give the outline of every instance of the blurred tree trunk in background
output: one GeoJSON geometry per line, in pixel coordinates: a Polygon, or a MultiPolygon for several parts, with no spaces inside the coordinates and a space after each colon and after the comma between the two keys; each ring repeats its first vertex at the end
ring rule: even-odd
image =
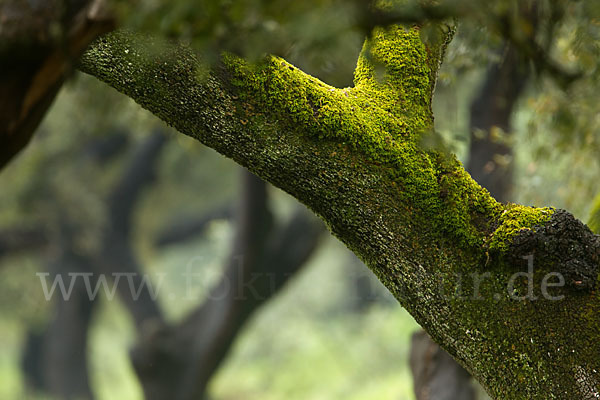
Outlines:
{"type": "MultiPolygon", "coordinates": [[[[133,319],[141,340],[132,353],[132,360],[148,399],[193,399],[202,397],[209,380],[217,370],[244,324],[253,312],[280,290],[288,280],[302,267],[318,245],[325,230],[322,222],[301,208],[287,221],[276,224],[269,209],[266,183],[248,172],[243,173],[243,195],[240,200],[236,222],[236,232],[229,259],[220,281],[212,290],[206,301],[180,323],[172,326],[167,324],[148,286],[142,284],[145,276],[132,247],[132,217],[144,188],[151,184],[158,159],[167,137],[159,129],[136,147],[106,201],[108,220],[103,236],[101,249],[97,253],[85,254],[72,250],[78,237],[75,227],[70,226],[68,215],[60,218],[63,232],[57,244],[55,236],[50,238],[59,249],[59,258],[49,265],[48,286],[59,275],[68,289],[71,283],[69,273],[93,273],[90,280],[92,290],[96,285],[98,276],[103,275],[110,279],[113,273],[129,273],[135,288],[143,288],[134,299],[127,280],[120,280],[115,286],[120,298],[133,319]]],[[[56,311],[42,332],[30,332],[23,358],[23,367],[29,388],[63,399],[94,399],[88,379],[87,341],[89,326],[95,301],[91,301],[83,279],[75,279],[71,296],[65,300],[55,291],[56,311]]],[[[160,238],[162,245],[180,242],[202,232],[202,228],[210,219],[229,215],[229,211],[220,210],[183,227],[183,233],[174,228],[160,238]]],[[[6,252],[22,250],[22,245],[13,240],[5,246],[6,252]]],[[[60,203],[55,208],[69,212],[60,203]]],[[[36,231],[34,237],[47,237],[36,231]]]]}
{"type": "Polygon", "coordinates": [[[275,224],[268,203],[266,183],[249,172],[243,171],[243,189],[236,215],[236,231],[228,260],[220,279],[210,291],[204,303],[177,324],[163,327],[143,337],[132,352],[132,360],[141,383],[147,400],[161,400],[167,398],[175,400],[190,400],[203,398],[209,381],[219,367],[248,318],[263,304],[278,292],[284,285],[306,262],[316,248],[324,231],[324,225],[304,209],[300,209],[285,223],[275,224]]]}
{"type": "Polygon", "coordinates": [[[410,366],[413,376],[413,382],[416,400],[472,400],[476,398],[470,374],[462,367],[444,350],[435,343],[425,331],[419,330],[413,334],[411,341],[410,366]]]}
{"type": "Polygon", "coordinates": [[[513,179],[513,155],[512,130],[510,120],[517,101],[522,93],[529,76],[528,67],[513,46],[507,45],[503,51],[500,62],[492,65],[488,71],[484,82],[479,94],[473,101],[470,108],[470,141],[469,158],[467,164],[467,170],[476,181],[489,191],[493,197],[502,202],[508,202],[511,198],[513,179]]]}
{"type": "MultiPolygon", "coordinates": [[[[23,369],[29,386],[35,390],[55,396],[60,399],[93,399],[94,395],[89,386],[88,361],[88,344],[89,326],[97,297],[92,297],[81,276],[70,276],[71,272],[89,274],[90,289],[96,288],[101,275],[110,280],[115,272],[129,274],[135,288],[142,288],[134,300],[128,280],[122,279],[115,285],[116,291],[131,314],[139,331],[151,320],[163,320],[162,314],[148,287],[142,284],[144,275],[134,255],[130,237],[132,214],[144,188],[150,184],[154,176],[154,169],[166,140],[163,130],[156,130],[135,149],[106,202],[108,219],[99,250],[87,252],[78,247],[79,236],[78,227],[90,222],[71,216],[70,212],[77,214],[78,210],[72,210],[53,199],[62,197],[49,196],[59,216],[60,236],[50,238],[59,253],[57,258],[49,264],[50,275],[45,282],[50,288],[56,276],[62,280],[68,290],[73,279],[73,290],[69,298],[63,298],[57,286],[53,296],[56,309],[45,329],[40,332],[30,332],[23,357],[23,369]]],[[[105,162],[111,159],[122,148],[122,144],[110,149],[109,154],[104,155],[105,162]]]]}
{"type": "MultiPolygon", "coordinates": [[[[88,367],[88,331],[96,301],[89,298],[83,279],[75,279],[69,298],[64,298],[56,293],[54,297],[54,312],[49,317],[49,322],[41,332],[29,331],[23,357],[23,369],[28,389],[33,391],[52,395],[58,399],[94,399],[90,385],[88,367]]],[[[73,243],[73,238],[66,238],[65,247],[60,248],[58,257],[49,264],[47,269],[50,273],[47,280],[51,282],[58,276],[64,279],[66,287],[70,288],[68,273],[93,273],[92,264],[88,258],[80,256],[68,246],[73,243]]],[[[92,288],[96,282],[91,279],[92,288]]]]}

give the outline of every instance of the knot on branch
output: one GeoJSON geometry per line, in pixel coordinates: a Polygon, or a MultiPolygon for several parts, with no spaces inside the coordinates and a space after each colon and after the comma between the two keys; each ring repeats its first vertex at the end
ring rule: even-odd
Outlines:
{"type": "Polygon", "coordinates": [[[591,230],[567,211],[559,209],[555,211],[547,222],[534,226],[530,229],[522,229],[513,237],[506,254],[509,262],[513,263],[522,262],[522,257],[534,254],[536,265],[541,265],[550,272],[558,272],[564,277],[566,285],[579,290],[593,290],[597,285],[600,257],[600,236],[593,234],[591,230]]]}

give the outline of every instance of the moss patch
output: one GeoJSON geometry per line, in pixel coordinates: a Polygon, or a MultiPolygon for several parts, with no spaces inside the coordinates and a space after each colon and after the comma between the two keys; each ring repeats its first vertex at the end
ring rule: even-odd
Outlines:
{"type": "Polygon", "coordinates": [[[421,40],[418,29],[410,29],[400,26],[393,26],[388,28],[376,28],[373,32],[371,38],[366,41],[360,54],[355,72],[355,86],[370,97],[378,99],[379,106],[396,115],[400,115],[409,120],[411,128],[417,133],[430,127],[432,123],[430,104],[433,81],[432,66],[430,65],[427,50],[421,40]]]}
{"type": "Polygon", "coordinates": [[[487,245],[490,251],[499,252],[506,252],[511,242],[517,235],[523,231],[531,230],[536,225],[541,225],[550,220],[554,212],[553,208],[537,208],[513,204],[509,204],[506,209],[502,212],[498,220],[499,226],[493,233],[488,240],[487,245]]]}
{"type": "Polygon", "coordinates": [[[393,27],[375,29],[372,37],[366,41],[355,72],[355,87],[339,89],[328,85],[304,73],[281,58],[271,56],[261,65],[251,65],[231,54],[224,57],[233,85],[239,88],[240,100],[254,104],[253,109],[268,109],[275,112],[277,123],[286,129],[309,135],[312,140],[333,141],[349,147],[364,155],[370,163],[385,167],[388,183],[398,189],[400,202],[412,206],[418,223],[429,225],[431,233],[440,237],[450,235],[461,244],[482,246],[491,220],[502,211],[502,207],[466,173],[458,160],[453,156],[422,148],[422,137],[432,133],[433,121],[431,109],[432,79],[437,73],[438,58],[422,43],[418,28],[393,27]]]}

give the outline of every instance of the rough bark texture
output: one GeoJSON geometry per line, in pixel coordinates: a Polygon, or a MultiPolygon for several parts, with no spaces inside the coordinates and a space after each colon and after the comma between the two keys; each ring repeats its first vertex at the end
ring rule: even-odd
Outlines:
{"type": "Polygon", "coordinates": [[[332,232],[362,259],[429,334],[479,380],[493,397],[503,399],[595,398],[599,387],[600,345],[597,317],[600,301],[595,291],[597,268],[592,251],[600,239],[575,219],[556,224],[555,210],[499,204],[468,175],[455,157],[419,145],[432,126],[431,98],[442,51],[450,35],[442,25],[439,43],[422,43],[418,28],[391,27],[374,31],[359,60],[354,88],[335,89],[305,74],[283,60],[272,56],[260,66],[251,66],[232,56],[225,56],[223,65],[210,73],[190,50],[176,45],[161,44],[123,31],[102,37],[82,57],[81,69],[110,84],[180,130],[231,158],[302,201],[325,220],[332,232]],[[509,256],[514,239],[527,231],[534,238],[545,234],[552,225],[554,238],[563,238],[570,252],[560,252],[534,245],[535,273],[531,282],[538,291],[537,301],[514,299],[530,287],[524,279],[510,279],[515,272],[527,270],[526,262],[509,256]],[[587,260],[579,276],[595,276],[583,289],[571,285],[550,288],[553,296],[563,295],[562,300],[552,301],[538,295],[545,272],[574,273],[563,265],[577,259],[587,260]],[[472,273],[486,274],[482,284],[468,283],[472,273]],[[464,280],[460,292],[457,284],[459,278],[464,280]]]}

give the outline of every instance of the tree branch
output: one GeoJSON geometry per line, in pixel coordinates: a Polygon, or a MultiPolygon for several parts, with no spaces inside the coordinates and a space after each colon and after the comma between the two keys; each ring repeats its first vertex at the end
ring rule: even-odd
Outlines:
{"type": "MultiPolygon", "coordinates": [[[[600,371],[600,328],[596,321],[600,302],[595,294],[600,242],[587,228],[564,212],[498,203],[472,179],[454,157],[418,145],[432,127],[431,97],[439,61],[450,32],[441,28],[434,44],[421,43],[418,28],[391,27],[384,31],[385,49],[399,56],[378,60],[386,70],[380,87],[364,89],[360,75],[355,88],[335,89],[303,73],[280,58],[270,57],[261,66],[250,65],[232,56],[226,56],[221,65],[209,73],[193,52],[185,47],[160,43],[124,31],[110,34],[97,41],[82,58],[81,69],[115,87],[182,132],[200,140],[304,202],[327,222],[333,233],[358,254],[417,321],[497,398],[545,399],[548,393],[562,399],[577,393],[585,399],[600,386],[596,371],[600,371]],[[537,301],[515,301],[516,296],[528,291],[528,282],[511,278],[525,267],[522,251],[534,251],[536,260],[532,283],[539,289],[547,273],[556,272],[572,278],[564,287],[553,288],[552,296],[565,296],[557,302],[538,295],[537,301]],[[488,277],[485,284],[462,287],[460,295],[456,294],[457,275],[466,279],[474,273],[488,277]],[[543,245],[547,242],[562,243],[558,251],[543,245]],[[578,287],[578,278],[586,279],[583,287],[578,287]],[[392,96],[394,88],[402,94],[392,96]]],[[[378,48],[380,37],[375,34],[371,48],[378,48]]]]}

